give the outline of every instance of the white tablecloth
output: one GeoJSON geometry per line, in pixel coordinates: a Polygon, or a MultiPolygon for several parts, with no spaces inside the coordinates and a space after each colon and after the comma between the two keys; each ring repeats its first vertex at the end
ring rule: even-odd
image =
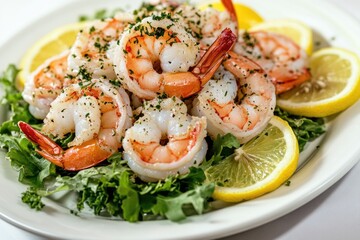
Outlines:
{"type": "MultiPolygon", "coordinates": [[[[324,239],[331,240],[344,239],[349,240],[354,239],[360,239],[360,164],[357,164],[352,170],[333,186],[322,194],[307,204],[287,215],[274,221],[254,229],[232,236],[225,238],[227,240],[244,239],[277,239],[281,240],[290,239],[294,240],[299,239],[324,239]]],[[[5,0],[0,0],[0,45],[20,29],[28,23],[54,9],[72,0],[30,0],[13,0],[9,1],[5,0]]],[[[11,225],[0,219],[0,239],[15,240],[26,240],[45,239],[30,233],[26,232],[11,225]]],[[[360,0],[327,0],[356,17],[360,20],[360,0]]],[[[358,33],[359,37],[360,42],[360,33],[358,33]]]]}

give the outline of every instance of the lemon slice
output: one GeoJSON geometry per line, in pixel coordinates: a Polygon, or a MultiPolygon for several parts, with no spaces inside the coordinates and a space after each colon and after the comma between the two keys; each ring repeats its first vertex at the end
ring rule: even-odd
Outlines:
{"type": "Polygon", "coordinates": [[[281,19],[277,20],[269,20],[258,24],[250,28],[249,31],[267,31],[276,33],[284,35],[288,37],[298,44],[301,48],[305,50],[308,55],[311,55],[313,50],[313,33],[310,27],[303,23],[299,21],[287,19],[281,19]]]}
{"type": "Polygon", "coordinates": [[[265,130],[257,137],[246,143],[236,150],[234,154],[220,162],[219,164],[209,167],[205,172],[208,181],[213,182],[217,184],[213,196],[216,199],[228,202],[237,202],[252,199],[274,190],[287,181],[294,172],[297,166],[299,154],[298,142],[291,128],[288,123],[280,118],[275,116],[271,120],[265,130]]]}
{"type": "Polygon", "coordinates": [[[278,106],[283,109],[294,114],[311,117],[325,117],[339,112],[346,109],[357,101],[360,97],[360,58],[355,54],[346,50],[337,48],[325,48],[314,53],[310,59],[310,66],[312,77],[310,81],[306,82],[295,88],[287,92],[280,95],[277,100],[278,106]]]}
{"type": "MultiPolygon", "coordinates": [[[[263,22],[263,19],[259,14],[249,7],[239,3],[233,3],[238,19],[239,28],[242,29],[248,29],[253,26],[259,23],[263,22]]],[[[206,9],[207,7],[211,7],[215,9],[220,11],[224,11],[226,9],[225,8],[221,2],[216,2],[198,7],[202,10],[206,9]]]]}
{"type": "Polygon", "coordinates": [[[20,86],[23,86],[28,75],[32,72],[46,60],[51,57],[61,53],[67,49],[69,49],[75,40],[78,32],[87,25],[82,21],[81,23],[75,23],[64,26],[56,29],[47,34],[37,41],[25,54],[21,60],[19,66],[22,71],[18,74],[18,82],[20,86]]]}

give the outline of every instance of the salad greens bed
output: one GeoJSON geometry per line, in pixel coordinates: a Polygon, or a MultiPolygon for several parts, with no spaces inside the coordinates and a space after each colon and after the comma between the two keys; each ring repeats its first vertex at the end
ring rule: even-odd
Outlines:
{"type": "MultiPolygon", "coordinates": [[[[22,201],[37,210],[44,208],[42,198],[58,192],[77,192],[77,208],[69,211],[74,214],[78,214],[85,208],[91,208],[95,215],[110,216],[117,216],[131,222],[164,218],[174,221],[179,221],[190,215],[203,213],[211,210],[212,194],[216,184],[207,182],[204,171],[208,166],[215,164],[234,152],[240,145],[236,138],[230,134],[217,138],[214,142],[207,138],[209,149],[206,159],[198,168],[192,167],[188,174],[171,176],[162,181],[151,183],[143,182],[132,172],[123,159],[120,152],[116,153],[109,158],[106,163],[99,166],[77,172],[68,172],[54,165],[36,153],[36,146],[32,143],[22,134],[17,125],[18,121],[25,121],[37,129],[41,128],[43,122],[34,118],[28,110],[28,105],[23,99],[20,92],[16,87],[16,79],[19,69],[14,65],[9,65],[5,72],[0,77],[0,83],[4,91],[4,96],[0,104],[9,108],[9,119],[0,125],[0,147],[6,151],[6,159],[10,161],[11,165],[18,173],[18,181],[28,186],[27,191],[22,194],[22,201]]],[[[277,107],[275,114],[288,121],[298,139],[301,151],[307,142],[316,138],[325,131],[325,121],[320,118],[306,118],[292,115],[282,110],[277,107]]],[[[70,135],[57,142],[64,146],[74,136],[70,135]]]]}

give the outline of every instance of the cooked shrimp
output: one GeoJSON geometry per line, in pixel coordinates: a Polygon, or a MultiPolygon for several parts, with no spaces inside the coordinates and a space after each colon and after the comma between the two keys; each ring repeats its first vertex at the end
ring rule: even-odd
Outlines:
{"type": "Polygon", "coordinates": [[[166,6],[170,6],[174,8],[184,4],[185,0],[150,0],[149,3],[154,6],[157,6],[161,4],[166,6]]]}
{"type": "Polygon", "coordinates": [[[208,48],[219,36],[224,29],[228,28],[237,35],[238,28],[237,27],[237,20],[234,8],[231,0],[222,0],[222,2],[226,10],[227,11],[219,11],[211,7],[209,7],[202,11],[195,6],[187,5],[183,4],[174,10],[175,13],[178,13],[187,24],[192,31],[192,35],[198,39],[200,43],[202,49],[208,48]]]}
{"type": "Polygon", "coordinates": [[[239,27],[238,24],[238,20],[235,8],[233,4],[232,0],[221,0],[222,3],[224,7],[228,14],[229,14],[230,18],[235,26],[235,33],[238,34],[239,27]]]}
{"type": "Polygon", "coordinates": [[[245,56],[253,60],[261,66],[269,76],[272,81],[275,85],[277,94],[287,91],[309,79],[311,77],[308,65],[308,57],[305,51],[290,39],[281,35],[273,33],[261,31],[246,33],[244,33],[239,36],[238,41],[234,47],[234,52],[245,56]]]}
{"type": "Polygon", "coordinates": [[[111,59],[111,48],[115,43],[124,29],[129,23],[134,21],[133,16],[129,14],[119,13],[113,18],[103,20],[99,20],[89,23],[87,27],[79,32],[75,41],[70,51],[70,54],[68,58],[68,68],[70,73],[76,77],[85,78],[95,78],[114,79],[116,78],[111,59]]]}
{"type": "Polygon", "coordinates": [[[231,48],[236,38],[234,34],[228,29],[225,29],[215,43],[211,46],[203,57],[198,62],[199,56],[199,47],[197,42],[186,30],[181,21],[172,17],[165,13],[159,16],[155,15],[145,18],[125,32],[122,36],[114,54],[114,60],[115,70],[119,79],[127,89],[141,98],[146,99],[152,99],[156,97],[158,93],[165,93],[170,96],[187,97],[198,92],[205,83],[209,80],[220,64],[227,51],[231,48]]]}
{"type": "MultiPolygon", "coordinates": [[[[201,14],[202,20],[201,19],[202,24],[200,25],[201,29],[201,33],[202,39],[200,40],[203,46],[210,46],[216,39],[225,28],[229,28],[237,35],[237,19],[231,15],[232,11],[219,11],[213,8],[209,7],[204,10],[201,14]]],[[[226,9],[233,4],[227,4],[228,0],[222,0],[223,3],[226,9]]]]}
{"type": "Polygon", "coordinates": [[[275,88],[262,69],[254,62],[246,58],[229,52],[230,56],[223,64],[227,70],[221,69],[214,75],[215,79],[210,80],[194,101],[192,113],[194,115],[207,117],[209,135],[214,139],[218,134],[223,135],[227,133],[231,133],[238,138],[241,143],[245,143],[260,133],[266,126],[273,115],[276,103],[275,88]],[[237,84],[235,77],[239,79],[239,83],[237,84]]]}
{"type": "Polygon", "coordinates": [[[143,112],[143,116],[135,122],[134,126],[127,130],[123,141],[124,157],[127,161],[131,169],[141,177],[144,181],[156,181],[160,179],[164,179],[170,175],[182,174],[187,173],[190,166],[198,166],[204,159],[207,149],[207,144],[205,140],[206,134],[206,118],[193,117],[187,114],[187,106],[179,99],[173,96],[172,98],[162,99],[158,98],[146,103],[143,112]]]}
{"type": "Polygon", "coordinates": [[[60,54],[50,58],[37,68],[26,80],[24,88],[22,95],[25,101],[29,103],[29,110],[31,114],[35,117],[39,119],[44,119],[46,115],[49,111],[51,102],[58,96],[63,88],[71,83],[71,79],[66,77],[67,62],[67,58],[69,54],[69,51],[65,51],[60,54]]]}
{"type": "MultiPolygon", "coordinates": [[[[277,94],[287,91],[299,85],[305,81],[310,79],[311,76],[308,65],[308,57],[305,51],[289,38],[285,36],[274,33],[261,31],[247,33],[246,31],[239,34],[237,43],[235,45],[233,51],[238,54],[249,58],[261,66],[269,76],[272,81],[275,85],[277,94]]],[[[231,0],[221,0],[224,6],[235,26],[238,29],[237,17],[235,9],[231,0]]],[[[238,35],[238,31],[234,32],[238,35]]]]}
{"type": "Polygon", "coordinates": [[[36,151],[43,157],[56,165],[68,170],[79,170],[93,166],[108,158],[112,154],[117,151],[121,144],[121,139],[126,128],[130,127],[132,114],[129,104],[129,99],[126,93],[123,89],[114,87],[109,83],[97,80],[86,86],[79,84],[73,84],[62,90],[64,91],[52,102],[49,114],[45,117],[42,133],[35,130],[25,123],[18,123],[21,129],[30,140],[39,145],[40,150],[36,151]],[[75,132],[75,137],[68,145],[68,149],[64,150],[52,140],[43,134],[54,136],[56,138],[62,138],[68,133],[75,132]]]}

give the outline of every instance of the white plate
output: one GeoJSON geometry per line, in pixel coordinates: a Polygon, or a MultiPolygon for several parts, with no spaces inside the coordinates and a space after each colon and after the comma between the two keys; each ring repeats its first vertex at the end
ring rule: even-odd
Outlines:
{"type": "MultiPolygon", "coordinates": [[[[17,173],[11,169],[8,161],[3,161],[4,154],[0,152],[0,216],[7,221],[26,230],[50,237],[58,237],[70,239],[115,239],[119,238],[130,239],[193,239],[214,238],[229,235],[250,229],[280,217],[303,205],[324,191],[338,180],[357,162],[360,152],[360,148],[356,143],[356,136],[360,135],[360,104],[359,102],[335,118],[319,149],[308,164],[293,176],[289,187],[284,186],[273,192],[257,199],[232,206],[203,215],[191,217],[180,223],[173,223],[169,221],[161,221],[130,223],[89,216],[80,218],[70,214],[68,209],[63,207],[55,201],[46,200],[47,207],[42,212],[35,212],[22,203],[20,197],[26,187],[17,182],[17,173]]],[[[360,31],[358,23],[335,7],[323,1],[317,1],[316,6],[312,0],[295,1],[279,0],[274,0],[267,4],[260,0],[243,0],[247,5],[251,6],[267,19],[278,18],[289,18],[298,19],[308,24],[333,46],[343,47],[359,53],[360,49],[360,43],[357,35],[360,31]]],[[[103,1],[93,0],[83,0],[72,3],[64,8],[59,9],[30,25],[11,39],[0,48],[1,57],[0,62],[0,69],[5,69],[8,63],[18,62],[24,52],[40,37],[55,27],[75,21],[80,14],[91,13],[104,6],[119,6],[120,1],[116,0],[103,1]]],[[[0,120],[5,116],[4,111],[0,109],[0,120]]]]}

